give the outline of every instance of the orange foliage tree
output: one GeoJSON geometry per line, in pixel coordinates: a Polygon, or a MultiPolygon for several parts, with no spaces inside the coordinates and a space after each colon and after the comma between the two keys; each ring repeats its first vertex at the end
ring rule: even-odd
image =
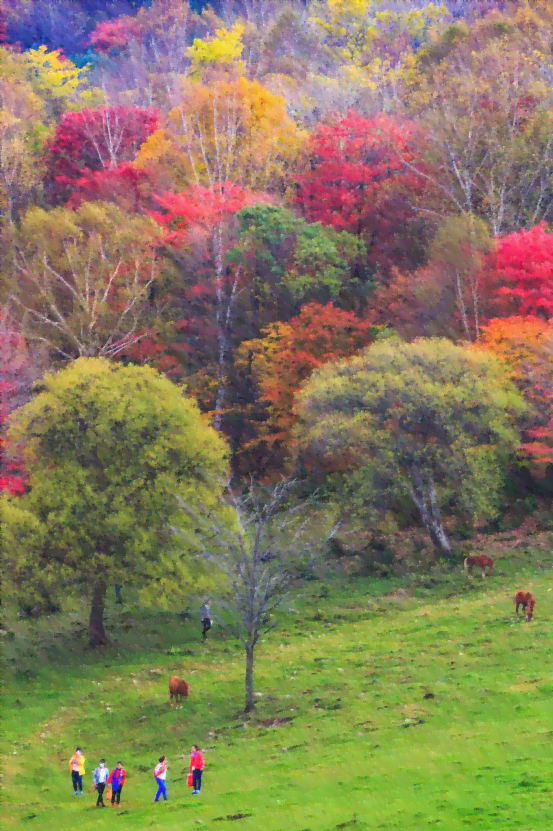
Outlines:
{"type": "Polygon", "coordinates": [[[260,455],[267,454],[272,464],[284,465],[286,456],[294,444],[293,432],[297,419],[294,401],[295,395],[314,370],[327,362],[351,356],[373,342],[378,329],[367,320],[358,318],[354,313],[342,310],[330,303],[323,305],[313,302],[303,306],[299,314],[286,323],[276,322],[266,327],[262,338],[243,342],[239,349],[238,362],[242,369],[252,372],[258,390],[259,400],[264,410],[264,418],[258,419],[256,437],[243,449],[246,453],[255,448],[260,455]]]}
{"type": "Polygon", "coordinates": [[[532,416],[525,432],[522,448],[533,460],[538,470],[543,471],[548,464],[553,464],[553,325],[533,316],[516,316],[492,319],[484,329],[484,335],[481,345],[493,352],[505,362],[511,371],[513,379],[531,405],[529,412],[532,416]]]}

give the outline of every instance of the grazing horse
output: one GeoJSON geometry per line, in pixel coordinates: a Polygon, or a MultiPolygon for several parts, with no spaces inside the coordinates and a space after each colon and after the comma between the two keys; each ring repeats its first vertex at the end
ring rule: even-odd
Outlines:
{"type": "Polygon", "coordinates": [[[464,567],[470,577],[472,574],[472,569],[476,566],[482,569],[482,578],[486,577],[486,569],[490,570],[494,568],[494,563],[491,557],[484,555],[476,555],[467,557],[464,561],[464,567]]]}
{"type": "Polygon", "coordinates": [[[525,611],[527,621],[531,621],[536,600],[535,598],[530,592],[521,590],[517,592],[514,599],[516,613],[518,616],[519,606],[522,606],[525,611]]]}
{"type": "Polygon", "coordinates": [[[187,698],[189,691],[189,686],[186,681],[175,676],[172,676],[169,682],[169,691],[170,699],[169,704],[171,705],[173,697],[175,699],[177,707],[182,698],[187,698]]]}

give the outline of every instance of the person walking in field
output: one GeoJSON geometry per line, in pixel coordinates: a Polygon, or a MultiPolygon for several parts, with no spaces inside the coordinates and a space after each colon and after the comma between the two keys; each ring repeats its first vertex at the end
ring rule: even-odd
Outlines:
{"type": "Polygon", "coordinates": [[[121,761],[118,761],[116,766],[109,775],[107,782],[111,784],[112,790],[111,804],[115,807],[120,805],[121,795],[122,788],[125,782],[126,776],[126,772],[121,761]]]}
{"type": "Polygon", "coordinates": [[[85,758],[80,747],[77,747],[75,752],[69,761],[69,766],[71,774],[72,782],[75,796],[82,795],[83,792],[82,781],[85,774],[85,758]]]}
{"type": "Polygon", "coordinates": [[[212,625],[212,618],[209,604],[209,600],[207,600],[202,607],[201,614],[201,618],[203,629],[202,636],[205,641],[208,632],[212,625]]]}
{"type": "Polygon", "coordinates": [[[193,744],[191,750],[190,771],[193,777],[193,789],[192,794],[196,795],[200,794],[202,781],[202,776],[205,764],[203,755],[196,744],[193,744]]]}
{"type": "Polygon", "coordinates": [[[154,802],[158,802],[160,797],[163,796],[164,801],[167,801],[166,781],[167,765],[167,760],[166,756],[160,756],[158,763],[155,767],[154,772],[154,777],[158,786],[158,790],[154,802]]]}
{"type": "Polygon", "coordinates": [[[109,774],[109,770],[105,764],[105,760],[101,758],[99,765],[95,769],[93,773],[93,785],[98,794],[96,805],[96,807],[106,807],[106,806],[103,800],[103,796],[109,774]]]}

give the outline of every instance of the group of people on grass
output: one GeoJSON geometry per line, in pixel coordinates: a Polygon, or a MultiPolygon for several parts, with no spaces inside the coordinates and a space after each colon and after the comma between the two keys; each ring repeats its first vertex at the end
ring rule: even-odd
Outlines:
{"type": "MultiPolygon", "coordinates": [[[[125,783],[126,772],[121,761],[118,761],[116,767],[111,772],[102,758],[93,773],[93,786],[97,794],[96,807],[106,807],[103,797],[107,786],[111,785],[111,805],[117,808],[120,804],[122,789],[125,783]]],[[[200,794],[204,767],[204,757],[197,745],[192,745],[190,765],[189,785],[193,787],[192,794],[196,795],[200,794]]],[[[79,746],[69,762],[73,787],[75,796],[81,796],[83,792],[83,778],[85,774],[85,758],[79,746]]],[[[167,801],[166,777],[168,768],[166,756],[161,756],[154,769],[154,775],[158,788],[154,802],[158,802],[162,796],[167,801]]],[[[208,599],[201,608],[202,636],[205,641],[212,624],[212,617],[208,599]]],[[[122,602],[120,594],[122,586],[116,586],[117,601],[122,602]]]]}
{"type": "MultiPolygon", "coordinates": [[[[97,794],[96,807],[106,807],[104,800],[104,793],[107,786],[111,786],[111,805],[116,808],[120,805],[122,789],[125,783],[126,772],[121,761],[110,771],[106,764],[103,758],[93,772],[93,786],[97,794]]],[[[191,749],[189,783],[193,788],[192,795],[200,795],[204,766],[204,757],[198,746],[194,744],[191,749]]],[[[77,747],[69,762],[72,782],[75,796],[83,796],[83,778],[85,774],[85,757],[81,748],[77,747]]],[[[166,777],[168,768],[167,756],[160,756],[153,773],[157,786],[157,792],[153,802],[157,802],[162,798],[167,801],[166,777]]]]}

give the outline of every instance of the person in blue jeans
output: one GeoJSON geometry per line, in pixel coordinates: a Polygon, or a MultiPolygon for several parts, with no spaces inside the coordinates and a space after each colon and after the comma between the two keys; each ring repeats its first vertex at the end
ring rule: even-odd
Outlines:
{"type": "Polygon", "coordinates": [[[154,777],[158,786],[158,790],[154,802],[158,802],[160,797],[163,796],[164,801],[167,801],[166,781],[167,765],[167,761],[166,756],[159,757],[159,761],[154,770],[154,777]]]}

